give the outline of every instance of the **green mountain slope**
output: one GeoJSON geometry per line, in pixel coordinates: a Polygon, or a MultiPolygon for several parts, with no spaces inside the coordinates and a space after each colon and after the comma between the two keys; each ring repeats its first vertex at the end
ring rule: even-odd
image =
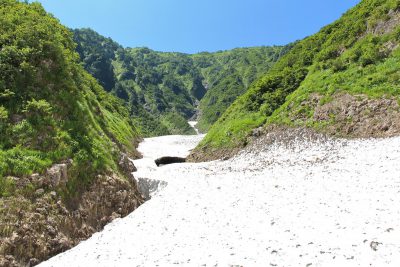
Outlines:
{"type": "Polygon", "coordinates": [[[112,61],[115,60],[115,51],[122,48],[121,46],[109,38],[105,38],[88,29],[78,29],[74,31],[74,40],[77,44],[76,50],[79,54],[86,70],[95,78],[96,78],[107,91],[111,91],[115,86],[116,81],[112,61]]]}
{"type": "Polygon", "coordinates": [[[78,44],[78,50],[87,70],[103,84],[111,85],[114,80],[114,87],[110,89],[118,97],[124,99],[138,125],[142,125],[142,131],[146,135],[177,134],[187,134],[194,133],[186,121],[196,114],[199,108],[199,126],[201,130],[206,131],[238,96],[245,92],[249,85],[269,69],[279,57],[286,53],[290,47],[262,47],[239,49],[214,53],[202,53],[193,55],[174,53],[157,52],[147,48],[128,48],[124,49],[108,38],[103,37],[90,29],[74,30],[75,40],[78,44]],[[115,73],[113,78],[104,79],[104,77],[112,77],[111,72],[115,73]],[[96,75],[100,73],[107,73],[107,75],[96,75]]]}
{"type": "Polygon", "coordinates": [[[79,58],[74,51],[75,45],[68,30],[60,25],[57,20],[47,15],[38,4],[25,5],[11,0],[2,2],[1,25],[7,25],[0,30],[0,55],[1,63],[0,67],[1,129],[0,145],[1,151],[0,164],[2,177],[10,175],[16,176],[29,174],[42,171],[53,163],[72,158],[78,175],[82,175],[85,180],[90,173],[116,167],[114,158],[116,153],[121,150],[135,152],[133,142],[137,137],[136,130],[119,100],[105,93],[95,80],[78,65],[79,58]]]}
{"type": "MultiPolygon", "coordinates": [[[[114,67],[116,60],[116,54],[120,52],[123,53],[123,48],[118,44],[109,38],[105,38],[94,31],[90,29],[77,29],[73,31],[74,36],[74,40],[77,44],[76,50],[79,54],[84,67],[105,89],[124,101],[127,108],[139,131],[143,136],[164,135],[172,134],[158,117],[144,109],[143,104],[140,104],[135,90],[126,89],[130,83],[122,81],[118,82],[114,67]]],[[[187,127],[191,131],[191,127],[187,127]]]]}
{"type": "MultiPolygon", "coordinates": [[[[196,72],[191,72],[185,55],[177,53],[162,53],[153,51],[147,48],[135,48],[117,51],[117,60],[114,62],[115,72],[118,82],[116,89],[118,96],[129,95],[133,114],[137,114],[141,111],[136,107],[143,107],[145,111],[155,116],[168,130],[172,134],[194,134],[194,130],[190,127],[186,121],[195,113],[195,95],[198,89],[193,86],[196,81],[196,72]]],[[[199,95],[203,94],[200,90],[199,95]]]]}
{"type": "Polygon", "coordinates": [[[325,27],[318,33],[299,42],[283,57],[274,65],[268,73],[252,85],[250,89],[233,103],[212,128],[192,156],[196,158],[213,158],[218,150],[228,154],[237,148],[247,144],[254,129],[261,126],[282,125],[293,127],[311,127],[320,131],[339,136],[358,136],[362,137],[395,135],[400,133],[399,118],[399,68],[400,52],[399,48],[400,32],[400,5],[398,1],[390,0],[364,0],[354,8],[348,11],[342,18],[330,25],[325,27]]]}
{"type": "MultiPolygon", "coordinates": [[[[41,203],[46,203],[46,216],[54,221],[46,223],[52,227],[61,227],[59,234],[69,237],[77,233],[66,232],[69,227],[60,225],[59,218],[50,216],[61,211],[66,203],[74,203],[80,207],[80,197],[105,174],[126,181],[125,170],[121,169],[119,162],[122,152],[136,157],[135,143],[138,138],[138,133],[121,100],[106,93],[93,77],[88,74],[79,63],[79,57],[76,51],[71,32],[45,11],[39,3],[27,4],[12,0],[0,0],[0,7],[0,104],[0,263],[11,267],[12,262],[3,261],[3,256],[9,254],[22,264],[33,258],[43,259],[57,252],[56,245],[50,246],[50,242],[57,243],[52,235],[43,229],[43,225],[39,218],[46,220],[43,213],[32,219],[28,213],[41,203]],[[30,233],[19,233],[25,223],[30,233]],[[50,191],[54,191],[51,202],[47,202],[50,191]],[[60,178],[67,178],[65,186],[60,183],[60,178]],[[58,164],[51,173],[48,168],[58,164]],[[58,207],[50,206],[60,200],[58,207]],[[56,172],[62,168],[63,172],[56,172]]],[[[97,221],[88,222],[82,217],[79,224],[85,223],[89,227],[97,227],[97,221]]],[[[67,222],[74,219],[64,214],[67,222]]],[[[92,220],[89,213],[85,218],[92,220]]],[[[108,198],[106,193],[104,198],[99,203],[108,198]]],[[[98,209],[98,215],[103,214],[98,209]]]]}
{"type": "Polygon", "coordinates": [[[270,69],[278,59],[289,51],[292,45],[282,47],[264,47],[242,48],[212,53],[203,53],[192,55],[195,67],[199,69],[203,79],[203,83],[208,88],[207,92],[200,102],[199,108],[200,112],[198,128],[203,131],[207,131],[211,126],[236,99],[236,98],[244,93],[251,84],[270,69]]]}

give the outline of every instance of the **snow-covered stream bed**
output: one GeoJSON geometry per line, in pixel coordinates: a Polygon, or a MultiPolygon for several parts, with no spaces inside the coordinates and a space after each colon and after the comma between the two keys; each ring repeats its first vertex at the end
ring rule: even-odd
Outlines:
{"type": "Polygon", "coordinates": [[[376,140],[331,141],[327,142],[298,142],[290,148],[282,145],[251,147],[231,160],[196,164],[185,163],[168,165],[157,168],[153,160],[161,156],[185,156],[200,140],[202,136],[167,136],[144,140],[138,148],[144,155],[143,159],[135,161],[138,171],[134,176],[164,181],[166,186],[151,199],[127,217],[113,221],[101,232],[94,235],[74,248],[39,265],[42,266],[186,266],[380,266],[400,267],[400,138],[376,140]]]}

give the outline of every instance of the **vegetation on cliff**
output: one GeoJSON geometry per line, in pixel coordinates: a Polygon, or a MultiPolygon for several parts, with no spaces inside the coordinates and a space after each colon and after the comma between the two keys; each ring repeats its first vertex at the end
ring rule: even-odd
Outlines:
{"type": "MultiPolygon", "coordinates": [[[[84,224],[91,226],[92,222],[86,222],[91,216],[79,219],[55,217],[49,215],[60,213],[60,209],[66,206],[74,210],[78,208],[66,205],[74,203],[79,206],[79,197],[98,180],[100,176],[109,175],[128,184],[128,179],[124,180],[127,173],[119,164],[123,152],[136,157],[135,143],[138,138],[138,133],[121,100],[107,93],[92,76],[88,74],[80,64],[71,32],[45,11],[39,3],[28,4],[13,0],[0,0],[0,90],[0,265],[27,264],[30,258],[38,257],[42,259],[58,251],[56,244],[63,238],[52,236],[53,231],[43,229],[47,219],[54,218],[52,222],[48,221],[47,225],[56,227],[58,234],[68,234],[61,224],[71,219],[79,228],[84,224]],[[29,217],[39,210],[39,206],[47,213],[41,213],[42,222],[38,222],[39,218],[29,217]],[[4,260],[4,255],[13,260],[4,260]]],[[[134,187],[124,184],[125,188],[133,188],[132,195],[138,199],[130,206],[130,211],[140,203],[140,197],[134,187]]],[[[99,217],[103,209],[99,209],[95,211],[99,217]]],[[[71,230],[71,235],[76,234],[71,230]]]]}
{"type": "Polygon", "coordinates": [[[11,194],[4,186],[10,184],[6,177],[29,175],[35,172],[42,172],[54,163],[69,159],[73,160],[73,171],[76,175],[77,182],[85,182],[98,172],[118,168],[115,163],[120,151],[135,153],[134,143],[137,133],[135,128],[120,100],[106,93],[90,75],[78,64],[79,60],[70,31],[59,24],[58,20],[47,14],[39,3],[27,4],[10,0],[1,2],[0,57],[0,113],[1,118],[0,131],[0,157],[1,195],[11,194]]]}

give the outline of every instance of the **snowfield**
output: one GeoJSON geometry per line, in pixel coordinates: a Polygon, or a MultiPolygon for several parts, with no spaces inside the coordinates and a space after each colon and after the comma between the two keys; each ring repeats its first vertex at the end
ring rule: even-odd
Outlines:
{"type": "Polygon", "coordinates": [[[134,162],[138,169],[136,178],[147,178],[164,181],[164,188],[154,193],[152,198],[127,217],[113,221],[101,232],[94,235],[74,248],[43,263],[40,266],[204,266],[270,266],[400,266],[400,138],[361,140],[295,140],[289,144],[277,143],[266,145],[260,141],[231,160],[196,164],[174,164],[157,168],[153,160],[161,156],[186,156],[203,136],[166,136],[147,139],[138,147],[145,157],[134,162]]]}

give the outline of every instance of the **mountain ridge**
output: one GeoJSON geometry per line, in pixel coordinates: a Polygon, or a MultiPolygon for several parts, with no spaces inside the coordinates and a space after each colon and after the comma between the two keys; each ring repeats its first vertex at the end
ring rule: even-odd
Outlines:
{"type": "Polygon", "coordinates": [[[165,134],[194,134],[192,130],[185,121],[193,116],[200,108],[199,129],[206,132],[210,126],[233,101],[236,97],[244,93],[250,84],[269,69],[279,57],[287,53],[291,46],[241,48],[213,53],[188,54],[176,52],[157,52],[145,47],[137,48],[125,48],[89,29],[76,29],[74,32],[75,40],[78,44],[78,49],[86,69],[103,84],[108,85],[105,89],[125,100],[139,125],[144,125],[144,131],[145,136],[165,134]],[[152,125],[161,125],[162,129],[154,130],[152,125]],[[145,116],[146,120],[140,119],[145,116]]]}

